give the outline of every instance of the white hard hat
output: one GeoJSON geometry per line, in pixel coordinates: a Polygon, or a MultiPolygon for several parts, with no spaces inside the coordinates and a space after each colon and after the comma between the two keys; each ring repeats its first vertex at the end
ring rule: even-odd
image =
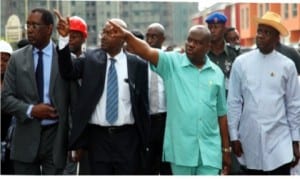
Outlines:
{"type": "Polygon", "coordinates": [[[10,44],[3,40],[0,40],[0,52],[4,52],[7,53],[11,55],[13,51],[13,50],[10,44]]]}

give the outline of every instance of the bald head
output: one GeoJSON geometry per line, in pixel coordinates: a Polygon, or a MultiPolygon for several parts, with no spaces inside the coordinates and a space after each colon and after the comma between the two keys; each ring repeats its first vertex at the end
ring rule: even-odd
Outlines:
{"type": "Polygon", "coordinates": [[[165,39],[165,29],[162,24],[157,23],[153,23],[148,26],[146,34],[146,41],[150,46],[154,48],[158,48],[161,49],[162,47],[162,45],[165,39]]]}
{"type": "Polygon", "coordinates": [[[149,25],[147,29],[147,30],[151,28],[151,29],[155,29],[156,31],[160,33],[164,36],[165,36],[165,28],[163,27],[164,26],[159,23],[153,23],[149,25]]]}
{"type": "Polygon", "coordinates": [[[186,54],[191,62],[198,67],[202,67],[205,61],[205,56],[207,53],[210,47],[211,34],[208,28],[202,25],[194,25],[196,26],[192,26],[189,30],[188,35],[185,46],[186,46],[186,54]]]}
{"type": "Polygon", "coordinates": [[[195,25],[191,27],[189,31],[189,33],[194,32],[198,34],[201,34],[203,36],[203,40],[207,40],[209,43],[211,39],[211,34],[209,29],[205,26],[201,25],[195,25]]]}
{"type": "MultiPolygon", "coordinates": [[[[109,20],[111,21],[126,29],[127,29],[127,25],[122,19],[114,18],[109,20]]],[[[109,22],[105,22],[108,24],[109,24],[109,22]]]]}

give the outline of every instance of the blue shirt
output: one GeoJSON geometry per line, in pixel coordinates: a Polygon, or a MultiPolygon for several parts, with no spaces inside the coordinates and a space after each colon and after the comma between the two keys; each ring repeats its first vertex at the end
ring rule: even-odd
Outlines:
{"type": "MultiPolygon", "coordinates": [[[[51,104],[49,94],[50,78],[52,62],[53,52],[53,45],[51,41],[50,42],[43,50],[42,48],[43,56],[43,66],[44,84],[44,94],[43,99],[44,99],[43,103],[46,103],[51,104]]],[[[39,49],[34,48],[33,51],[34,67],[35,71],[37,66],[38,60],[38,53],[39,49]]]]}
{"type": "MultiPolygon", "coordinates": [[[[44,84],[44,94],[43,103],[50,104],[51,104],[51,100],[49,94],[50,81],[52,64],[53,54],[53,49],[54,47],[52,41],[50,41],[48,45],[43,49],[42,48],[43,54],[43,66],[44,84]]],[[[38,61],[38,53],[39,49],[35,48],[34,47],[33,51],[34,69],[36,70],[37,65],[38,61]]],[[[57,122],[57,120],[49,119],[44,119],[41,121],[41,125],[47,125],[52,124],[57,122]]],[[[34,105],[30,105],[27,111],[27,115],[31,118],[31,114],[30,116],[33,106],[34,105]]]]}

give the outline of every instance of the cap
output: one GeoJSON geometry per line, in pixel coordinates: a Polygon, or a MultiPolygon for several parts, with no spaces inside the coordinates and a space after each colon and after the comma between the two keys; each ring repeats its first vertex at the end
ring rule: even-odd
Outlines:
{"type": "Polygon", "coordinates": [[[211,14],[206,18],[205,22],[206,20],[206,23],[210,24],[214,24],[219,23],[225,24],[227,20],[227,18],[223,13],[219,12],[215,12],[211,14]]]}
{"type": "Polygon", "coordinates": [[[81,18],[77,16],[72,16],[70,19],[70,30],[78,31],[82,33],[83,33],[84,37],[85,38],[86,38],[88,33],[87,32],[87,25],[85,21],[81,18]]]}
{"type": "Polygon", "coordinates": [[[0,40],[0,52],[2,52],[7,53],[11,55],[13,51],[13,50],[10,44],[7,42],[3,40],[0,40]]]}

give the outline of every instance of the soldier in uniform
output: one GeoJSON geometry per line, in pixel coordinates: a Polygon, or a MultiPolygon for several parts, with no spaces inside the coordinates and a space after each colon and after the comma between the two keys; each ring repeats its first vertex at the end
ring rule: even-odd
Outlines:
{"type": "MultiPolygon", "coordinates": [[[[226,95],[227,97],[228,89],[228,85],[230,73],[233,62],[235,59],[239,54],[239,49],[237,49],[233,47],[227,43],[226,42],[224,38],[224,35],[227,29],[226,28],[225,24],[227,20],[227,17],[223,14],[219,12],[215,12],[208,16],[205,20],[211,33],[211,47],[209,52],[208,53],[209,58],[220,67],[223,72],[225,77],[225,81],[226,95]]],[[[240,174],[240,167],[239,163],[234,155],[232,153],[232,164],[230,172],[230,174],[240,174]]]]}
{"type": "Polygon", "coordinates": [[[205,21],[208,25],[208,27],[211,32],[212,37],[211,40],[211,47],[209,53],[208,51],[208,55],[212,61],[218,65],[220,67],[224,74],[226,79],[225,81],[226,93],[227,95],[228,85],[228,81],[232,64],[235,58],[235,57],[239,55],[239,50],[236,49],[225,42],[224,35],[226,31],[226,27],[225,24],[227,20],[227,17],[223,14],[219,12],[215,12],[207,17],[205,21]]]}

